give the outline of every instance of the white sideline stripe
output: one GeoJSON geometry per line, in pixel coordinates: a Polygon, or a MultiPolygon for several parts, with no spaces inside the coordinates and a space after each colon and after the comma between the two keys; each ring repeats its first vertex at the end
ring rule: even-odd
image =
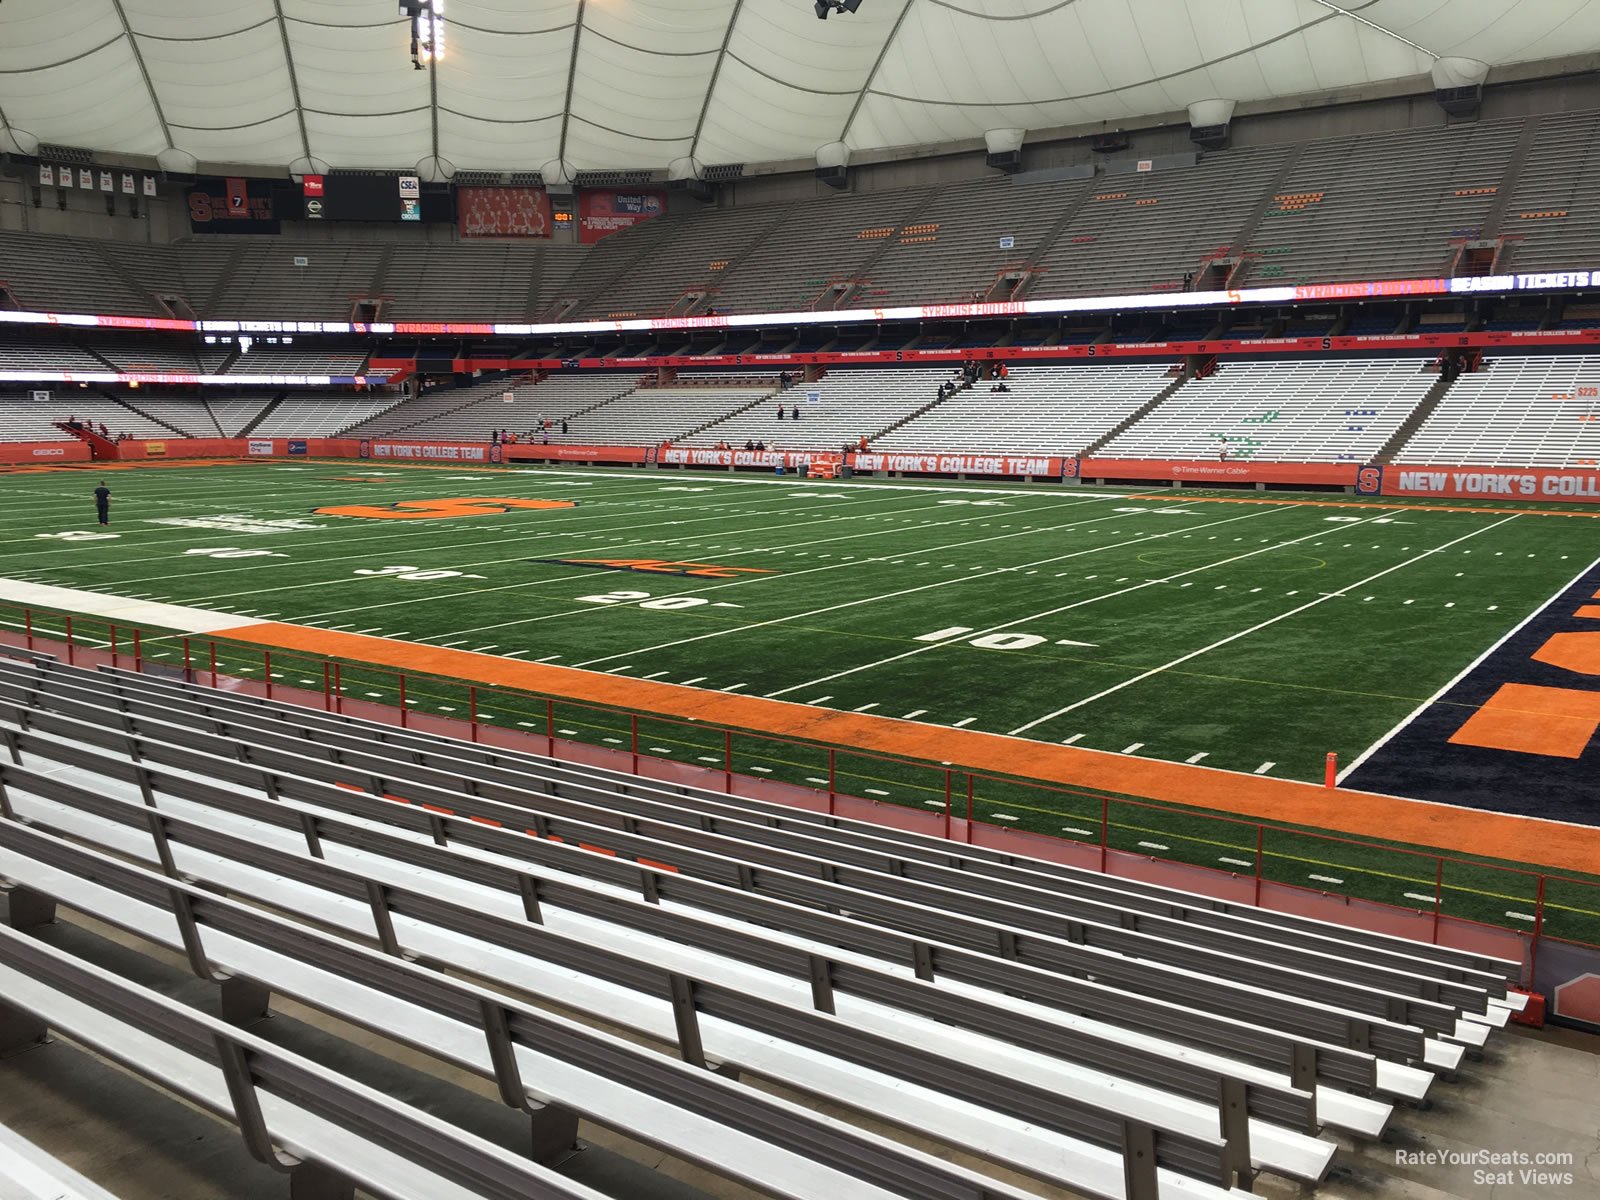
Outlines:
{"type": "Polygon", "coordinates": [[[1087,735],[1082,732],[1073,734],[1069,737],[1062,740],[1061,744],[1066,745],[1073,745],[1087,735]]]}
{"type": "Polygon", "coordinates": [[[1419,554],[1333,592],[1324,594],[1302,605],[1179,657],[1161,666],[1149,670],[1010,731],[1015,736],[1036,726],[1099,700],[1242,638],[1246,637],[1322,604],[1327,600],[1345,595],[1351,591],[1446,550],[1482,533],[1488,532],[1516,519],[1519,514],[1514,514],[1419,554]]]}
{"type": "Polygon", "coordinates": [[[1254,868],[1254,862],[1230,857],[1219,857],[1218,861],[1226,864],[1248,868],[1254,868]]]}
{"type": "Polygon", "coordinates": [[[1169,849],[1169,845],[1148,841],[1141,841],[1137,844],[1141,847],[1161,851],[1165,851],[1169,849]]]}
{"type": "Polygon", "coordinates": [[[1321,882],[1336,885],[1343,884],[1344,880],[1341,878],[1318,874],[1308,874],[1307,878],[1321,882]]]}
{"type": "Polygon", "coordinates": [[[975,717],[967,717],[953,723],[953,727],[962,728],[978,719],[975,717]]]}
{"type": "Polygon", "coordinates": [[[1196,764],[1201,760],[1208,756],[1208,752],[1199,752],[1188,757],[1185,762],[1189,764],[1196,764]]]}
{"type": "Polygon", "coordinates": [[[1255,769],[1254,774],[1261,775],[1265,774],[1271,770],[1276,764],[1272,761],[1267,761],[1262,763],[1259,767],[1255,769]]]}
{"type": "Polygon", "coordinates": [[[1132,754],[1143,748],[1146,743],[1140,742],[1135,742],[1124,748],[1121,752],[1123,754],[1132,754]]]}
{"type": "Polygon", "coordinates": [[[1403,897],[1432,905],[1436,901],[1433,895],[1410,892],[1404,892],[1403,897]]]}
{"type": "Polygon", "coordinates": [[[1068,833],[1088,837],[1097,837],[1098,835],[1095,831],[1073,827],[1062,827],[1062,831],[1068,833]]]}
{"type": "Polygon", "coordinates": [[[1544,612],[1591,571],[1600,566],[1600,558],[1596,558],[1557,590],[1545,603],[1525,617],[1419,705],[1396,725],[1339,771],[1335,781],[1340,783],[1413,722],[1425,711],[1484,662],[1514,636],[1544,612]]]}
{"type": "Polygon", "coordinates": [[[917,709],[905,714],[902,719],[912,719],[925,714],[929,710],[923,709],[917,709]]]}
{"type": "Polygon", "coordinates": [[[188,634],[214,633],[226,629],[265,623],[260,619],[210,610],[136,600],[101,593],[28,582],[13,578],[0,578],[0,601],[102,617],[114,623],[140,627],[169,629],[188,634]]]}

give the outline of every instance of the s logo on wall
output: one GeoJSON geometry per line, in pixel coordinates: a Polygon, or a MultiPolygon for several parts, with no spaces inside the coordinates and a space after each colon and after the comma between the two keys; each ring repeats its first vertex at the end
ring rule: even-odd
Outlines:
{"type": "Polygon", "coordinates": [[[1074,455],[1061,459],[1061,476],[1062,480],[1079,478],[1080,473],[1080,459],[1074,455]]]}
{"type": "Polygon", "coordinates": [[[1360,495],[1374,496],[1382,494],[1384,468],[1380,465],[1369,465],[1361,468],[1358,473],[1355,492],[1360,495]]]}
{"type": "Polygon", "coordinates": [[[363,439],[359,442],[358,453],[358,457],[362,459],[370,459],[372,456],[372,445],[370,439],[363,439]]]}

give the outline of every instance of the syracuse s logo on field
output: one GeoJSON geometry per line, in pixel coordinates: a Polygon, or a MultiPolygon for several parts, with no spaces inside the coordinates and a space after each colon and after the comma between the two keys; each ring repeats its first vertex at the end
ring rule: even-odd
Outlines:
{"type": "Polygon", "coordinates": [[[386,506],[353,505],[325,507],[312,510],[317,515],[383,520],[443,519],[501,514],[514,510],[562,509],[577,507],[576,501],[537,500],[483,497],[464,497],[429,500],[398,501],[386,506]]]}

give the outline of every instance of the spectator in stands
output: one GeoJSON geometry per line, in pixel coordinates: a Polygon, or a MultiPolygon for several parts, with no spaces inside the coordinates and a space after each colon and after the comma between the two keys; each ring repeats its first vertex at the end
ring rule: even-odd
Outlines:
{"type": "Polygon", "coordinates": [[[781,402],[777,408],[777,419],[781,422],[785,416],[785,409],[781,402]]]}
{"type": "Polygon", "coordinates": [[[568,434],[569,430],[569,425],[567,419],[563,418],[561,421],[561,433],[564,435],[568,434]]]}
{"type": "Polygon", "coordinates": [[[1225,436],[1219,434],[1219,446],[1218,457],[1220,462],[1226,462],[1229,455],[1229,447],[1225,436]]]}
{"type": "MultiPolygon", "coordinates": [[[[868,441],[867,436],[863,435],[858,438],[857,448],[858,452],[866,453],[868,446],[868,441]]],[[[849,453],[849,448],[847,444],[845,452],[849,453]]]]}
{"type": "Polygon", "coordinates": [[[491,430],[491,445],[498,445],[501,441],[501,431],[497,430],[491,430]]]}
{"type": "Polygon", "coordinates": [[[780,390],[787,390],[792,384],[793,380],[791,375],[786,371],[781,371],[779,375],[779,386],[780,390]]]}
{"type": "Polygon", "coordinates": [[[102,437],[108,440],[110,439],[110,432],[106,424],[103,421],[100,425],[100,433],[102,437]]]}
{"type": "Polygon", "coordinates": [[[759,452],[764,452],[767,448],[763,440],[757,439],[754,446],[754,449],[759,452]]]}
{"type": "Polygon", "coordinates": [[[751,451],[755,449],[755,442],[748,438],[744,446],[744,450],[751,451]]]}
{"type": "Polygon", "coordinates": [[[792,407],[792,415],[791,413],[792,420],[798,421],[800,418],[800,410],[797,404],[792,407]]]}

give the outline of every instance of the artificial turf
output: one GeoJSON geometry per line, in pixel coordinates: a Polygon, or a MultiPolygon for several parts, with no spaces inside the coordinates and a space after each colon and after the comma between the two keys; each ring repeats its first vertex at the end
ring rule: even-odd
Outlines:
{"type": "MultiPolygon", "coordinates": [[[[1349,764],[1600,557],[1600,521],[1500,505],[1355,505],[1338,496],[799,481],[668,472],[380,467],[305,461],[111,472],[114,537],[94,536],[91,471],[21,473],[0,477],[10,520],[0,541],[0,576],[712,689],[1021,737],[1010,777],[973,781],[974,818],[1252,874],[1257,858],[1255,829],[1168,806],[1112,802],[1104,830],[1101,798],[1027,787],[1027,739],[1300,780],[1321,780],[1327,751],[1349,764]],[[556,500],[574,505],[449,518],[395,519],[318,514],[317,509],[466,497],[556,500]]],[[[947,787],[942,769],[739,735],[731,743],[734,771],[941,811],[947,787]]],[[[1418,907],[1435,889],[1435,861],[1315,839],[1272,827],[1259,848],[1262,877],[1418,907]]],[[[635,718],[609,710],[413,676],[405,699],[411,710],[466,718],[625,749],[635,745],[635,718]]],[[[1444,911],[1524,928],[1536,891],[1534,878],[1460,864],[1444,879],[1444,911]]],[[[720,732],[644,716],[636,727],[641,753],[722,768],[731,749],[720,732]]],[[[1574,887],[1545,896],[1548,932],[1600,942],[1600,892],[1574,887]]],[[[344,697],[398,702],[392,673],[343,663],[336,681],[344,697]]],[[[275,651],[270,671],[281,683],[319,691],[327,682],[321,662],[275,651]]],[[[221,672],[262,677],[260,649],[221,646],[221,672]]],[[[182,659],[181,641],[146,632],[141,654],[157,662],[182,659]]],[[[951,797],[965,810],[967,781],[958,776],[951,797]]]]}

